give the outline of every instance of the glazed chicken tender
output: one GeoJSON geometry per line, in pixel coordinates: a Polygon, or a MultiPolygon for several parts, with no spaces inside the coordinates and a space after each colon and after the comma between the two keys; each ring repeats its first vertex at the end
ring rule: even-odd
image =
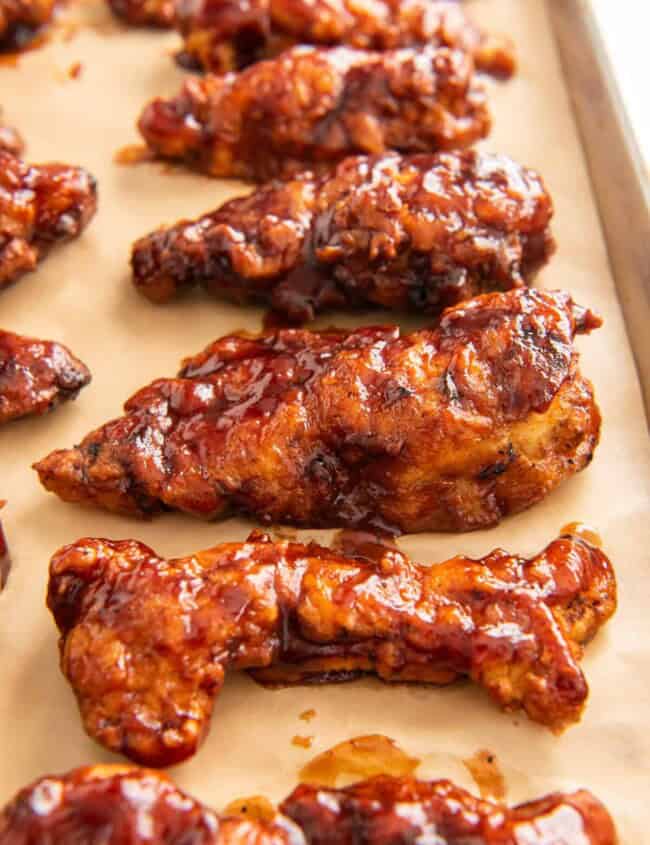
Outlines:
{"type": "Polygon", "coordinates": [[[63,402],[72,400],[91,381],[91,375],[86,365],[73,355],[68,348],[56,342],[27,337],[0,330],[0,425],[25,416],[45,414],[63,402]]]}
{"type": "Polygon", "coordinates": [[[151,301],[164,302],[199,284],[211,293],[243,302],[262,300],[293,321],[308,319],[328,307],[365,307],[369,304],[436,314],[451,305],[491,290],[505,290],[529,284],[556,249],[550,230],[553,203],[539,175],[505,157],[469,151],[461,153],[403,156],[395,153],[346,159],[332,174],[319,178],[308,174],[286,183],[276,182],[258,188],[248,196],[231,200],[212,213],[152,232],[135,243],[132,252],[133,282],[151,301]]]}
{"type": "Polygon", "coordinates": [[[348,155],[383,152],[392,149],[402,152],[429,152],[467,147],[486,136],[491,126],[484,87],[475,79],[473,61],[466,53],[445,48],[407,49],[377,53],[344,48],[295,47],[268,61],[261,62],[241,72],[220,76],[210,75],[189,80],[176,97],[155,100],[145,108],[137,125],[148,147],[159,157],[181,161],[214,177],[236,177],[253,181],[292,177],[305,170],[327,171],[348,155]]]}
{"type": "Polygon", "coordinates": [[[217,340],[198,355],[186,360],[177,378],[160,378],[128,399],[124,415],[91,432],[77,447],[53,452],[36,465],[43,486],[67,501],[95,505],[129,515],[149,516],[171,508],[211,520],[240,510],[264,522],[327,527],[363,526],[396,532],[463,531],[487,527],[536,503],[590,462],[599,438],[600,416],[591,385],[579,372],[574,338],[601,325],[598,316],[574,304],[567,293],[519,289],[504,293],[487,294],[444,312],[438,326],[403,335],[396,326],[362,328],[352,331],[285,330],[258,335],[235,334],[217,340]]]}
{"type": "Polygon", "coordinates": [[[557,793],[514,807],[480,800],[448,781],[418,781],[412,778],[376,777],[340,790],[300,786],[281,804],[281,812],[264,819],[220,816],[182,792],[164,774],[125,766],[96,765],[42,778],[20,791],[0,815],[0,845],[74,845],[101,841],[102,845],[184,845],[387,845],[409,845],[414,842],[435,841],[436,845],[460,845],[469,841],[478,845],[548,845],[547,831],[553,830],[553,845],[616,845],[615,827],[605,807],[585,789],[572,793],[557,793]]]}
{"type": "Polygon", "coordinates": [[[93,217],[97,204],[97,186],[94,177],[82,168],[56,163],[30,165],[9,152],[0,149],[0,291],[26,273],[33,270],[52,247],[78,237],[93,217]]]}
{"type": "Polygon", "coordinates": [[[473,23],[461,4],[442,0],[374,0],[370,3],[360,3],[356,0],[246,0],[176,0],[176,24],[185,39],[181,61],[218,73],[241,69],[254,62],[271,57],[295,44],[338,45],[378,51],[407,47],[443,46],[460,49],[472,55],[479,69],[499,77],[511,77],[516,65],[513,47],[507,39],[491,37],[484,33],[473,23]]]}
{"type": "Polygon", "coordinates": [[[56,0],[0,0],[0,51],[15,51],[23,49],[31,42],[41,29],[51,21],[57,4],[56,0]]]}
{"type": "Polygon", "coordinates": [[[530,561],[498,550],[480,560],[458,557],[431,567],[420,566],[395,549],[365,542],[361,549],[343,552],[314,545],[272,541],[269,536],[253,534],[246,543],[228,543],[189,557],[166,561],[140,542],[86,538],[59,551],[51,560],[48,603],[60,630],[61,667],[76,694],[86,732],[110,750],[155,767],[173,765],[193,755],[208,732],[213,705],[228,669],[249,669],[261,682],[280,683],[346,679],[370,671],[387,681],[445,684],[465,675],[484,688],[498,705],[511,710],[523,708],[530,718],[558,731],[579,719],[589,691],[577,661],[583,647],[614,612],[616,604],[615,580],[609,561],[600,550],[572,536],[559,538],[530,561]]]}

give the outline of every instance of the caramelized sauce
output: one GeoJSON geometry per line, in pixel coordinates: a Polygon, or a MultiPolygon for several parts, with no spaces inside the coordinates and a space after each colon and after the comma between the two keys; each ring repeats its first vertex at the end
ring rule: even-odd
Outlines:
{"type": "Polygon", "coordinates": [[[379,562],[385,554],[386,550],[396,551],[398,548],[392,536],[377,532],[370,532],[358,530],[344,529],[336,533],[333,538],[331,544],[332,549],[349,557],[365,559],[374,562],[379,562]]]}
{"type": "MultiPolygon", "coordinates": [[[[8,551],[8,547],[1,523],[0,521],[0,592],[5,586],[8,579],[11,567],[11,562],[8,551]]],[[[0,501],[0,509],[2,509],[6,503],[5,501],[0,501]]]]}
{"type": "Polygon", "coordinates": [[[369,661],[356,657],[338,656],[333,659],[315,657],[311,658],[305,654],[299,653],[304,644],[308,650],[310,646],[296,640],[292,645],[297,659],[296,663],[279,662],[270,666],[247,670],[255,682],[268,689],[281,689],[298,685],[306,686],[348,682],[356,679],[366,672],[372,672],[373,666],[369,661]]]}
{"type": "Polygon", "coordinates": [[[287,314],[280,311],[272,310],[268,310],[264,316],[262,325],[265,331],[272,331],[280,329],[295,328],[303,325],[305,321],[293,319],[287,314]]]}
{"type": "Polygon", "coordinates": [[[299,717],[302,720],[308,722],[312,720],[316,715],[316,709],[311,708],[302,712],[299,717]]]}
{"type": "Polygon", "coordinates": [[[598,548],[602,548],[602,539],[599,533],[593,527],[581,522],[577,521],[564,525],[559,533],[562,535],[570,535],[581,539],[598,548]]]}
{"type": "Polygon", "coordinates": [[[314,736],[307,736],[295,735],[292,739],[292,745],[303,748],[307,749],[311,747],[314,740],[314,736]]]}
{"type": "Polygon", "coordinates": [[[396,776],[408,776],[413,774],[421,761],[417,758],[409,757],[393,740],[383,735],[376,734],[356,737],[343,742],[320,754],[300,770],[299,776],[302,783],[331,787],[336,787],[339,779],[343,777],[357,781],[381,774],[396,776]]]}
{"type": "Polygon", "coordinates": [[[155,161],[155,157],[147,146],[140,144],[131,144],[123,147],[116,151],[114,155],[114,162],[121,165],[134,165],[139,163],[155,161]]]}
{"type": "Polygon", "coordinates": [[[505,780],[500,768],[495,754],[487,750],[479,750],[472,756],[462,761],[478,788],[482,798],[493,799],[501,801],[505,799],[507,792],[505,780]]]}
{"type": "Polygon", "coordinates": [[[250,820],[263,821],[268,821],[274,818],[276,814],[276,809],[272,803],[266,798],[262,796],[250,796],[236,799],[229,803],[224,809],[223,814],[226,816],[243,816],[250,820]]]}

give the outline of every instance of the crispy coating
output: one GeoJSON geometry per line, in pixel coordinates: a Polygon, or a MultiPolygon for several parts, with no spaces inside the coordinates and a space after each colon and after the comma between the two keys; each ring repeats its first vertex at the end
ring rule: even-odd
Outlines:
{"type": "Polygon", "coordinates": [[[86,226],[96,211],[97,195],[95,179],[85,169],[57,163],[38,165],[28,165],[19,158],[0,150],[0,290],[25,273],[33,270],[53,245],[76,238],[86,226]]]}
{"type": "Polygon", "coordinates": [[[293,320],[309,319],[326,307],[360,307],[370,303],[390,308],[408,308],[433,313],[484,292],[508,289],[530,283],[538,269],[549,260],[555,246],[550,230],[553,203],[539,175],[503,156],[468,151],[402,157],[397,153],[345,159],[332,174],[319,179],[308,175],[292,181],[271,183],[202,217],[157,230],[136,242],[132,254],[133,280],[138,289],[154,302],[166,302],[179,292],[200,284],[212,293],[240,301],[263,300],[293,320]]]}
{"type": "Polygon", "coordinates": [[[461,531],[488,527],[544,498],[553,488],[588,464],[599,439],[600,416],[590,383],[580,375],[573,337],[601,325],[597,316],[574,305],[567,293],[519,289],[505,293],[488,294],[446,311],[437,327],[402,336],[396,326],[317,332],[286,330],[254,336],[243,334],[224,337],[184,364],[178,379],[159,379],[138,392],[125,404],[125,415],[93,431],[76,448],[54,452],[35,466],[45,487],[67,501],[92,504],[125,514],[143,516],[174,508],[202,518],[222,517],[236,508],[266,522],[319,526],[368,526],[398,532],[461,531]]]}
{"type": "Polygon", "coordinates": [[[360,3],[356,0],[248,0],[244,3],[239,0],[176,0],[176,24],[186,40],[180,61],[218,73],[239,70],[254,62],[274,56],[291,46],[306,44],[326,46],[339,45],[368,50],[382,51],[408,47],[441,46],[460,49],[472,55],[479,69],[503,78],[511,77],[516,65],[513,47],[509,41],[489,37],[478,29],[458,3],[441,0],[375,0],[371,3],[360,3]]]}
{"type": "Polygon", "coordinates": [[[345,680],[368,671],[387,681],[447,684],[465,675],[484,688],[498,705],[509,710],[524,709],[530,718],[558,732],[580,718],[589,690],[577,661],[584,645],[616,610],[616,589],[612,567],[602,551],[571,535],[556,540],[530,561],[498,550],[480,560],[458,557],[431,567],[416,564],[394,547],[364,543],[355,556],[312,544],[273,541],[265,534],[253,533],[246,543],[224,544],[189,557],[166,561],[140,542],[85,538],[56,552],[51,561],[47,603],[60,629],[61,668],[76,694],[86,732],[109,749],[156,768],[177,763],[193,755],[208,733],[213,705],[228,669],[249,669],[262,682],[282,683],[345,680]]]}
{"type": "Polygon", "coordinates": [[[238,817],[221,817],[178,789],[164,774],[126,766],[96,765],[73,770],[64,775],[43,777],[19,792],[0,814],[0,845],[130,845],[305,845],[305,840],[292,822],[281,816],[269,821],[251,821],[238,817]]]}
{"type": "Polygon", "coordinates": [[[324,49],[297,47],[239,73],[190,79],[175,98],[153,100],[140,116],[139,129],[149,147],[160,157],[181,160],[215,177],[233,176],[260,182],[274,177],[289,178],[306,169],[326,170],[346,156],[358,153],[380,153],[392,148],[405,153],[463,148],[486,136],[491,126],[484,87],[475,80],[471,56],[445,48],[406,49],[377,53],[341,48],[324,49]]]}
{"type": "Polygon", "coordinates": [[[173,24],[175,15],[174,8],[174,0],[108,0],[109,6],[114,15],[133,26],[144,26],[160,28],[170,28],[173,24]]]}
{"type": "Polygon", "coordinates": [[[20,50],[28,46],[38,32],[51,21],[56,5],[56,0],[0,0],[0,51],[13,51],[20,50]]]}
{"type": "Polygon", "coordinates": [[[326,789],[301,784],[281,805],[280,810],[300,825],[309,845],[410,845],[417,843],[436,845],[569,845],[616,845],[617,837],[613,821],[604,806],[587,790],[570,793],[553,793],[543,798],[510,808],[503,804],[480,800],[447,780],[431,781],[379,776],[343,789],[326,789]]]}
{"type": "Polygon", "coordinates": [[[416,842],[443,845],[493,845],[550,845],[567,845],[616,845],[617,839],[613,822],[604,806],[589,792],[557,793],[512,808],[478,799],[447,780],[430,781],[378,776],[340,790],[301,785],[281,804],[281,813],[268,820],[249,820],[239,817],[220,817],[181,791],[163,773],[115,765],[97,765],[41,778],[19,792],[0,814],[0,845],[76,845],[101,841],[101,845],[285,845],[411,845],[416,842]]]}
{"type": "Polygon", "coordinates": [[[0,424],[29,415],[43,415],[61,403],[76,398],[80,390],[91,382],[91,375],[87,367],[64,346],[59,343],[26,337],[0,330],[0,424]]]}

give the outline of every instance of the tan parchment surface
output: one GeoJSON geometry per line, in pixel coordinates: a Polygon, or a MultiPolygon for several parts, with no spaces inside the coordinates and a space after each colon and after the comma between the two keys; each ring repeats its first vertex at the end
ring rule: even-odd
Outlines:
{"type": "MultiPolygon", "coordinates": [[[[488,532],[457,536],[423,535],[402,538],[403,548],[427,562],[459,552],[481,554],[498,545],[518,552],[535,553],[567,522],[581,519],[597,527],[615,564],[620,582],[620,610],[611,624],[589,649],[584,664],[592,692],[583,723],[558,738],[520,717],[501,715],[480,692],[465,684],[442,690],[385,686],[371,679],[344,686],[264,691],[246,677],[231,677],[216,707],[211,736],[194,760],[172,771],[180,785],[217,808],[240,795],[263,794],[279,799],[295,785],[298,770],[311,755],[353,735],[376,732],[390,735],[410,753],[423,758],[422,775],[449,776],[471,786],[459,760],[486,746],[497,753],[515,801],[558,788],[589,787],[613,809],[626,845],[646,842],[650,761],[650,576],[648,490],[649,448],[639,389],[581,152],[542,0],[476,0],[470,8],[494,29],[508,32],[518,41],[522,72],[512,84],[495,88],[495,131],[485,145],[541,169],[554,195],[559,252],[539,284],[568,288],[580,302],[602,311],[606,327],[580,342],[584,370],[594,381],[604,417],[603,439],[592,466],[537,507],[488,532]],[[293,734],[314,734],[313,750],[298,748],[289,743],[293,734]],[[308,707],[318,714],[308,725],[297,718],[308,707]]],[[[2,514],[15,563],[8,587],[0,599],[0,802],[37,775],[110,758],[81,731],[74,699],[58,670],[55,629],[43,605],[48,558],[59,546],[83,536],[138,537],[165,555],[188,553],[228,539],[243,539],[251,524],[239,519],[211,525],[172,515],[144,524],[63,504],[41,489],[29,465],[55,447],[70,446],[90,429],[119,413],[123,399],[155,377],[174,373],[179,360],[228,330],[259,327],[263,312],[196,298],[166,307],[154,307],[130,289],[126,264],[131,240],[161,223],[208,210],[244,187],[152,165],[119,168],[111,159],[117,148],[137,140],[133,124],[142,104],[154,94],[174,92],[183,76],[169,57],[176,35],[130,31],[113,23],[97,0],[92,0],[74,15],[88,24],[67,42],[60,38],[22,58],[16,68],[0,66],[0,101],[7,119],[25,134],[31,160],[61,159],[85,165],[100,179],[100,212],[82,239],[52,255],[40,269],[0,296],[0,326],[65,342],[93,369],[94,381],[77,402],[46,418],[14,424],[0,431],[0,497],[10,500],[2,514]],[[67,69],[78,60],[84,65],[79,79],[67,78],[67,69]]],[[[382,322],[387,316],[376,313],[354,318],[329,315],[321,323],[382,322]]]]}

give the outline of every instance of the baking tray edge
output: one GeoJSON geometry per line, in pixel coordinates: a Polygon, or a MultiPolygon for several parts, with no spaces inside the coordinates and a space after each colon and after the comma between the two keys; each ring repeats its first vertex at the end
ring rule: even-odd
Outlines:
{"type": "Polygon", "coordinates": [[[650,425],[650,271],[650,187],[646,165],[629,122],[598,23],[590,4],[584,0],[547,0],[547,7],[585,154],[608,249],[611,264],[642,389],[647,420],[650,425]]]}

